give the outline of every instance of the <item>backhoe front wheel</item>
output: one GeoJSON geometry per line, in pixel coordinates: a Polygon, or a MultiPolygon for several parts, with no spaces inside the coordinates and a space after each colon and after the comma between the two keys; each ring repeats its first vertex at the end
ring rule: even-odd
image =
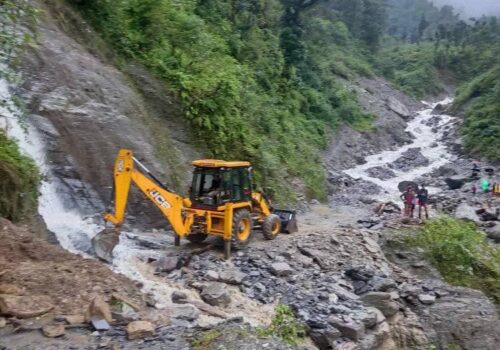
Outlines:
{"type": "Polygon", "coordinates": [[[265,239],[270,240],[271,240],[275,239],[280,232],[281,230],[281,221],[278,215],[274,214],[271,214],[266,217],[265,217],[263,222],[262,227],[263,234],[265,239]]]}
{"type": "Polygon", "coordinates": [[[251,216],[249,210],[245,209],[240,209],[235,211],[233,215],[233,221],[231,241],[231,248],[235,250],[241,249],[245,247],[249,243],[252,231],[253,225],[251,216]]]}

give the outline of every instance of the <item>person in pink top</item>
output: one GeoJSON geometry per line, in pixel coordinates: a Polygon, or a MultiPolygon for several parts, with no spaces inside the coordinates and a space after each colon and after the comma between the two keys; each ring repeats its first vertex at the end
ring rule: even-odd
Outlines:
{"type": "Polygon", "coordinates": [[[403,200],[404,204],[405,211],[404,212],[405,216],[411,217],[412,218],[413,217],[414,209],[414,203],[416,198],[415,196],[415,192],[412,186],[409,186],[406,190],[401,196],[400,198],[403,200]]]}

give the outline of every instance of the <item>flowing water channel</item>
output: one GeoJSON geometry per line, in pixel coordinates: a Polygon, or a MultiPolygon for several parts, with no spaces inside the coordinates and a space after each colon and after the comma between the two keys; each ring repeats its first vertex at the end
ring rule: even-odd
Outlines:
{"type": "MultiPolygon", "coordinates": [[[[49,230],[55,234],[61,246],[68,251],[89,257],[81,247],[82,237],[88,241],[104,227],[85,217],[78,212],[67,208],[62,198],[63,187],[51,172],[51,167],[47,160],[43,139],[34,126],[20,120],[20,112],[14,103],[7,81],[0,79],[0,101],[4,101],[0,108],[0,126],[6,130],[9,137],[17,139],[21,150],[35,160],[44,177],[40,188],[39,211],[49,230]]],[[[384,189],[378,199],[394,200],[399,194],[396,186],[399,181],[415,179],[452,160],[452,156],[448,153],[444,144],[440,141],[446,125],[454,119],[449,116],[441,116],[437,124],[429,125],[436,103],[419,112],[416,118],[409,122],[407,130],[415,137],[412,143],[391,151],[387,151],[367,157],[365,164],[345,171],[350,176],[372,182],[384,189]],[[395,171],[397,177],[385,181],[374,178],[365,171],[376,166],[386,166],[400,157],[404,152],[413,147],[420,147],[422,154],[430,160],[427,166],[416,168],[409,172],[395,171]]],[[[146,262],[150,258],[158,258],[164,253],[163,249],[148,249],[138,244],[135,238],[138,233],[126,232],[120,236],[120,244],[115,248],[112,269],[142,283],[144,292],[153,294],[157,302],[157,307],[167,306],[170,302],[169,297],[171,293],[177,286],[165,283],[165,279],[155,275],[152,266],[146,262]]],[[[159,231],[150,235],[147,239],[160,247],[170,246],[172,238],[159,231]]],[[[448,104],[452,101],[448,99],[439,103],[448,104]]]]}
{"type": "MultiPolygon", "coordinates": [[[[369,156],[365,158],[366,163],[344,171],[348,175],[356,179],[361,179],[373,183],[381,188],[381,193],[375,196],[377,200],[386,201],[398,201],[401,193],[396,186],[403,181],[413,181],[452,161],[454,157],[448,150],[443,140],[444,133],[455,118],[448,115],[442,115],[436,116],[433,112],[437,105],[447,106],[453,101],[450,97],[443,100],[432,104],[424,102],[426,108],[417,113],[417,116],[409,122],[406,131],[414,137],[413,141],[395,150],[390,150],[369,156]],[[406,171],[395,169],[389,169],[396,174],[394,177],[384,180],[374,177],[368,173],[368,170],[375,167],[380,167],[388,169],[390,164],[397,160],[407,151],[413,148],[419,148],[422,155],[430,161],[424,166],[417,166],[410,170],[406,171]]],[[[436,193],[438,188],[428,188],[431,193],[436,193]]]]}

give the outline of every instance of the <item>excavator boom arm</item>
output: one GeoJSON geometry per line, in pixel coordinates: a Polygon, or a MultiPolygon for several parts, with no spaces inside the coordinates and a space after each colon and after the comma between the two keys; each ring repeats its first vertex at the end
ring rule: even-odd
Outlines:
{"type": "Polygon", "coordinates": [[[153,177],[153,179],[145,175],[135,167],[136,161],[143,170],[150,174],[148,170],[133,158],[131,150],[121,149],[116,159],[114,168],[115,208],[114,214],[109,213],[105,214],[105,219],[116,226],[120,226],[124,220],[126,207],[131,183],[134,183],[155,206],[160,210],[170,223],[174,231],[178,236],[183,237],[189,232],[193,221],[193,217],[190,213],[184,214],[183,208],[186,200],[180,196],[174,193],[169,191],[159,184],[157,180],[153,177]]]}

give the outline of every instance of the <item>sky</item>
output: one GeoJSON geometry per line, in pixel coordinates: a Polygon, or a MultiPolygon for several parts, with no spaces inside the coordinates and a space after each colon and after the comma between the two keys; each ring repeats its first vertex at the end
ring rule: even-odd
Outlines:
{"type": "Polygon", "coordinates": [[[432,0],[435,4],[440,5],[451,5],[465,15],[465,18],[475,17],[479,17],[484,14],[489,15],[500,15],[500,0],[432,0]]]}

